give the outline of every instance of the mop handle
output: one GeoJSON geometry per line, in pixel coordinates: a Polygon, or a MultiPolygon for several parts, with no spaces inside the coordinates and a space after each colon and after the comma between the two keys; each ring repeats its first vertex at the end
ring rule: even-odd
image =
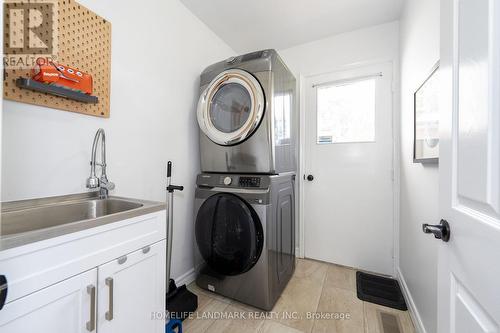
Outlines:
{"type": "Polygon", "coordinates": [[[166,266],[166,289],[167,293],[169,292],[170,280],[171,262],[172,252],[173,230],[173,192],[176,190],[182,191],[184,189],[183,186],[171,185],[172,162],[168,160],[167,167],[167,202],[168,206],[167,207],[168,211],[166,215],[167,221],[167,229],[166,266]]]}
{"type": "Polygon", "coordinates": [[[172,185],[171,182],[172,163],[170,160],[167,164],[167,184],[168,182],[167,190],[169,193],[173,193],[176,190],[183,191],[184,187],[182,186],[172,185]]]}

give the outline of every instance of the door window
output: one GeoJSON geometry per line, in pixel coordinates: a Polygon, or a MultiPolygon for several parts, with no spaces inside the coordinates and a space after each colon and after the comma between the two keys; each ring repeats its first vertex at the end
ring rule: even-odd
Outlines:
{"type": "Polygon", "coordinates": [[[375,92],[376,84],[375,79],[367,79],[359,81],[324,85],[317,87],[317,144],[340,143],[371,142],[375,142],[375,92]]]}
{"type": "Polygon", "coordinates": [[[215,94],[210,105],[210,119],[215,128],[224,133],[231,133],[241,128],[247,121],[251,112],[252,100],[250,95],[247,90],[241,85],[237,83],[231,83],[221,86],[215,94]]]}

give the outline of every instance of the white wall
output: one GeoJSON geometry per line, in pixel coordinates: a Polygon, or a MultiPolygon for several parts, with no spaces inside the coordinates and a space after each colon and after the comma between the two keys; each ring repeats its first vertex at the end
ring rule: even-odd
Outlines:
{"type": "Polygon", "coordinates": [[[161,201],[165,201],[165,166],[168,159],[174,162],[174,182],[185,186],[185,191],[176,194],[174,220],[173,276],[178,277],[193,268],[192,236],[195,175],[199,170],[198,134],[195,111],[199,73],[208,65],[232,55],[233,51],[192,14],[177,0],[112,1],[80,0],[79,2],[112,22],[111,119],[104,119],[8,101],[3,102],[2,201],[84,192],[86,178],[89,174],[90,149],[95,132],[100,126],[106,130],[109,179],[116,183],[116,189],[112,194],[161,201]]]}
{"type": "Polygon", "coordinates": [[[438,223],[439,219],[438,210],[438,169],[437,165],[424,166],[420,164],[414,164],[412,160],[413,148],[413,94],[429,73],[434,64],[439,58],[440,8],[439,1],[431,0],[408,0],[402,16],[401,25],[401,124],[402,136],[401,155],[401,190],[400,243],[400,269],[408,287],[424,328],[428,332],[436,332],[437,328],[437,249],[438,243],[434,238],[421,232],[421,223],[438,223]]]}
{"type": "MultiPolygon", "coordinates": [[[[399,36],[399,22],[394,22],[388,23],[333,36],[279,51],[285,62],[292,71],[298,80],[307,76],[325,73],[377,63],[392,62],[393,66],[394,104],[394,122],[399,125],[399,36]]],[[[396,161],[398,161],[399,148],[398,143],[398,125],[395,129],[395,145],[394,149],[396,161]]],[[[395,205],[396,209],[394,215],[396,221],[399,216],[397,209],[398,205],[399,189],[396,185],[395,190],[395,205]]],[[[303,113],[300,117],[301,125],[301,136],[304,135],[304,117],[303,113]]],[[[301,236],[300,226],[298,226],[296,243],[299,244],[301,236]]],[[[397,238],[394,249],[397,257],[397,238]]],[[[396,222],[395,224],[395,237],[398,233],[396,222]]],[[[303,169],[299,174],[307,172],[303,169]]],[[[299,189],[299,196],[302,194],[299,189]]],[[[300,147],[302,152],[304,147],[300,147]]]]}
{"type": "Polygon", "coordinates": [[[399,36],[398,21],[384,24],[336,35],[326,38],[279,51],[285,62],[298,78],[301,74],[305,76],[325,73],[349,67],[380,62],[393,61],[397,63],[399,56],[398,50],[399,36]]]}

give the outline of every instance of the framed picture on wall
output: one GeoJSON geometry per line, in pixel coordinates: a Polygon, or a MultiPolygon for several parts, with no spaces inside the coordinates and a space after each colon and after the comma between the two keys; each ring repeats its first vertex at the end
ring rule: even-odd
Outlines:
{"type": "Polygon", "coordinates": [[[430,73],[414,94],[414,140],[413,159],[414,163],[438,163],[439,159],[439,77],[438,73],[439,65],[439,60],[434,66],[430,73]]]}

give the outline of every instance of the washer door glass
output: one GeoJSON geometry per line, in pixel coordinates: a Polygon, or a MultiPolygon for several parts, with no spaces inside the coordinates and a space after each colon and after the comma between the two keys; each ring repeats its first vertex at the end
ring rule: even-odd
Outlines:
{"type": "Polygon", "coordinates": [[[200,128],[207,137],[214,142],[220,145],[234,145],[242,142],[250,137],[258,127],[263,117],[265,105],[264,93],[259,83],[254,76],[247,72],[237,69],[231,69],[221,73],[209,84],[200,97],[198,104],[198,108],[197,117],[200,128]]]}
{"type": "Polygon", "coordinates": [[[263,246],[263,231],[260,219],[252,207],[236,195],[225,193],[218,193],[205,200],[198,212],[195,227],[195,235],[199,251],[207,264],[214,272],[228,276],[241,274],[251,269],[257,262],[261,254],[263,246]]]}

